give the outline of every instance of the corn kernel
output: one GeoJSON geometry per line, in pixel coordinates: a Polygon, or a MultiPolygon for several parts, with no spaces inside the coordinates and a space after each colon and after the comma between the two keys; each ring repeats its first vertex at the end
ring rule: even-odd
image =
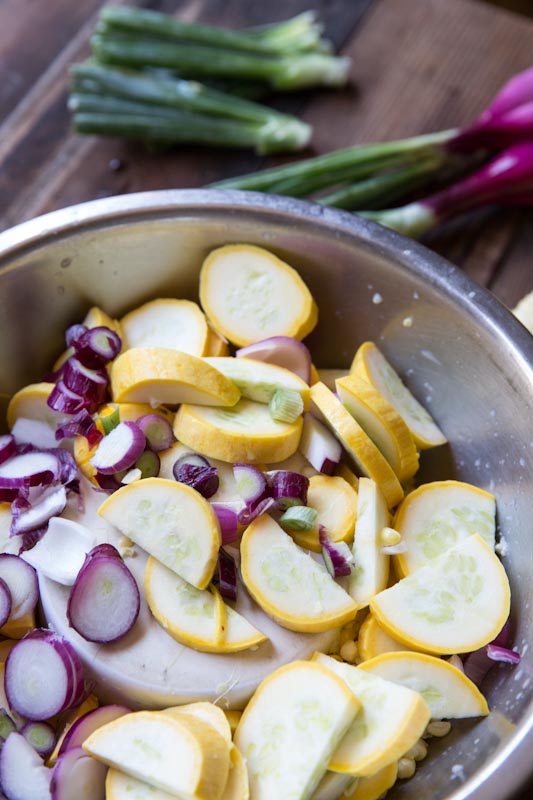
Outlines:
{"type": "Polygon", "coordinates": [[[386,527],[382,529],[380,536],[382,545],[385,546],[393,546],[398,544],[401,540],[401,534],[394,529],[389,527],[386,527]]]}
{"type": "Polygon", "coordinates": [[[398,765],[398,779],[408,779],[413,777],[416,771],[416,764],[414,759],[404,756],[399,760],[398,765]]]}

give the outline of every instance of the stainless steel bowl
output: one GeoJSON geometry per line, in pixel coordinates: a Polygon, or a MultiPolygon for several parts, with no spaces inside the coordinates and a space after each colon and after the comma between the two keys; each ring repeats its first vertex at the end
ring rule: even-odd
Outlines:
{"type": "Polygon", "coordinates": [[[4,399],[22,385],[39,379],[62,349],[64,328],[80,319],[93,303],[118,316],[154,295],[197,298],[197,276],[203,257],[216,245],[243,241],[267,247],[298,268],[319,303],[320,322],[309,343],[318,366],[346,366],[361,340],[373,339],[379,344],[447,434],[450,446],[423,454],[421,480],[456,477],[496,492],[500,530],[509,550],[504,562],[511,579],[513,639],[524,656],[521,667],[496,666],[484,685],[492,711],[488,719],[454,723],[452,735],[431,742],[430,755],[412,780],[396,787],[390,798],[497,800],[511,797],[533,770],[533,660],[527,646],[533,641],[533,549],[530,545],[533,511],[533,339],[495,298],[469,280],[459,270],[418,244],[356,217],[308,203],[250,193],[205,191],[166,191],[110,198],[62,210],[23,224],[0,235],[0,392],[4,399]]]}

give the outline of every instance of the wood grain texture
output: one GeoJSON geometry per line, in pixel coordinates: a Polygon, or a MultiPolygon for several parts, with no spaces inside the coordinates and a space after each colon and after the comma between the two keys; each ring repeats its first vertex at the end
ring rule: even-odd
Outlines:
{"type": "MultiPolygon", "coordinates": [[[[327,35],[353,60],[351,87],[342,91],[302,92],[277,100],[279,107],[298,113],[314,126],[313,152],[322,152],[355,143],[388,139],[465,124],[476,116],[505,80],[531,63],[533,48],[533,22],[471,0],[270,0],[269,4],[226,0],[146,0],[136,4],[178,14],[181,18],[238,27],[281,19],[313,7],[324,21],[327,35]]],[[[69,64],[84,58],[89,50],[87,44],[101,0],[56,0],[52,3],[37,3],[33,0],[4,0],[0,5],[0,50],[7,78],[0,93],[0,229],[53,209],[102,196],[153,189],[201,186],[214,180],[289,159],[261,159],[249,152],[188,147],[164,154],[153,155],[134,143],[75,136],[70,130],[66,106],[69,64]],[[116,171],[109,167],[113,160],[122,166],[116,171]]],[[[429,246],[450,258],[480,283],[493,289],[506,303],[513,305],[523,293],[533,289],[533,272],[529,258],[531,211],[499,210],[469,215],[427,239],[429,246]]]]}

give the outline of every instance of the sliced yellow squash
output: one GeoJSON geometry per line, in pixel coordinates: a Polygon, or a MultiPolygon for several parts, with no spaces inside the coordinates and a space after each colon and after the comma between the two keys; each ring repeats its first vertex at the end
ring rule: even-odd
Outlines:
{"type": "Polygon", "coordinates": [[[360,778],[353,791],[345,792],[338,800],[378,800],[393,786],[397,779],[398,767],[397,762],[393,762],[373,775],[368,777],[360,778]]]}
{"type": "Polygon", "coordinates": [[[453,654],[473,651],[492,641],[504,625],[509,613],[510,601],[509,581],[501,562],[480,536],[474,535],[463,541],[433,561],[372,598],[370,608],[379,624],[391,635],[414,649],[436,654],[453,654]]]}
{"type": "Polygon", "coordinates": [[[289,532],[293,539],[299,546],[317,552],[321,552],[321,547],[319,539],[319,525],[323,525],[334,542],[343,541],[350,543],[353,541],[354,529],[356,520],[357,494],[351,486],[341,477],[317,475],[310,478],[306,504],[318,512],[317,521],[312,530],[300,532],[289,532]]]}
{"type": "Polygon", "coordinates": [[[359,483],[359,479],[351,469],[347,465],[340,461],[335,470],[335,475],[342,478],[357,492],[359,483]]]}
{"type": "Polygon", "coordinates": [[[217,357],[229,356],[230,352],[229,346],[227,340],[223,337],[208,324],[208,328],[206,342],[202,356],[217,357]]]}
{"type": "Polygon", "coordinates": [[[111,317],[104,311],[98,307],[94,306],[89,309],[82,323],[84,325],[88,328],[101,327],[106,327],[114,331],[123,339],[123,333],[119,322],[111,317]]]}
{"type": "Polygon", "coordinates": [[[321,653],[315,653],[313,659],[342,678],[361,704],[361,710],[330,759],[329,769],[358,776],[370,776],[399,759],[420,737],[430,719],[430,712],[422,697],[415,691],[385,680],[346,663],[341,662],[321,653]]]}
{"type": "Polygon", "coordinates": [[[185,484],[158,478],[147,478],[122,487],[108,497],[98,510],[100,516],[193,586],[202,589],[208,585],[213,574],[221,542],[220,531],[215,514],[209,502],[196,491],[185,484]]]}
{"type": "Polygon", "coordinates": [[[233,746],[230,752],[230,770],[227,783],[221,800],[249,800],[250,796],[247,765],[240,751],[237,747],[233,746]]]}
{"type": "Polygon", "coordinates": [[[333,672],[319,664],[306,661],[295,661],[275,671],[261,683],[244,711],[233,739],[247,763],[250,785],[250,796],[255,800],[279,799],[304,800],[311,797],[338,743],[352,722],[359,708],[359,704],[350,690],[333,672]]]}
{"type": "Polygon", "coordinates": [[[300,395],[306,410],[309,404],[309,386],[293,372],[277,365],[248,358],[221,357],[217,358],[208,357],[204,360],[231,380],[240,390],[242,397],[261,403],[270,403],[274,392],[279,389],[292,391],[300,395]]]}
{"type": "Polygon", "coordinates": [[[178,440],[193,450],[206,456],[233,463],[238,462],[263,463],[282,461],[296,452],[300,440],[303,421],[302,416],[292,423],[280,422],[272,419],[266,405],[243,399],[231,408],[211,408],[195,405],[183,404],[177,412],[174,424],[174,434],[178,440]]]}
{"type": "Polygon", "coordinates": [[[199,719],[212,726],[222,737],[226,742],[230,749],[232,745],[232,733],[231,728],[224,711],[213,703],[201,701],[179,706],[174,706],[163,710],[163,712],[172,715],[188,715],[199,719]]]}
{"type": "Polygon", "coordinates": [[[393,368],[373,342],[365,342],[358,350],[352,363],[351,372],[371,384],[400,415],[410,430],[416,444],[421,450],[444,444],[447,440],[425,408],[414,397],[393,368]]]}
{"type": "Polygon", "coordinates": [[[176,800],[176,795],[169,793],[150,785],[114,768],[109,768],[106,776],[105,787],[105,796],[106,800],[176,800]]]}
{"type": "Polygon", "coordinates": [[[208,332],[207,323],[204,315],[197,303],[185,300],[166,298],[148,302],[132,311],[122,318],[120,323],[123,333],[123,353],[126,349],[151,347],[175,350],[202,357],[205,349],[208,332]]]}
{"type": "Polygon", "coordinates": [[[477,717],[487,715],[489,711],[486,700],[474,683],[459,669],[441,658],[414,652],[389,652],[361,664],[360,668],[385,679],[409,688],[420,693],[429,707],[432,719],[477,717]]]}
{"type": "Polygon", "coordinates": [[[297,272],[270,252],[255,246],[243,244],[225,246],[212,251],[203,263],[200,276],[200,300],[205,313],[215,329],[235,345],[242,346],[276,335],[285,335],[300,339],[309,334],[316,324],[318,316],[317,307],[307,287],[297,272]]]}
{"type": "Polygon", "coordinates": [[[408,646],[390,636],[379,624],[373,615],[369,613],[360,627],[357,642],[360,659],[364,662],[374,658],[384,653],[409,650],[408,646]]]}
{"type": "Polygon", "coordinates": [[[389,565],[390,557],[382,552],[381,531],[388,525],[389,515],[384,498],[377,484],[368,478],[361,478],[359,484],[356,525],[352,551],[354,558],[354,568],[349,581],[348,591],[359,609],[366,607],[373,596],[386,588],[389,575],[389,565]]]}
{"type": "Polygon", "coordinates": [[[331,391],[336,392],[336,380],[348,376],[349,374],[348,370],[344,368],[321,368],[318,372],[318,377],[316,382],[322,381],[331,391]]]}
{"type": "Polygon", "coordinates": [[[495,525],[496,503],[493,495],[472,485],[457,481],[449,480],[424,484],[408,494],[397,510],[394,519],[394,528],[400,533],[407,548],[405,552],[394,556],[398,575],[405,577],[469,536],[478,533],[493,550],[495,543],[495,525]]]}
{"type": "Polygon", "coordinates": [[[111,368],[111,392],[114,400],[119,403],[147,403],[154,407],[165,404],[191,403],[214,406],[233,406],[241,395],[235,384],[201,358],[175,350],[157,347],[144,347],[126,350],[113,361],[111,368]]]}
{"type": "Polygon", "coordinates": [[[280,625],[291,630],[305,632],[319,632],[339,627],[355,617],[356,605],[345,591],[333,579],[324,566],[296,545],[271,516],[263,515],[254,520],[247,528],[241,540],[241,570],[244,582],[249,592],[261,608],[280,625]]]}
{"type": "Polygon", "coordinates": [[[315,411],[343,445],[348,455],[355,464],[358,472],[374,480],[379,486],[385,498],[389,508],[398,504],[403,496],[403,490],[397,477],[389,464],[369,437],[337,398],[324,384],[319,382],[311,387],[311,399],[315,411]]]}
{"type": "Polygon", "coordinates": [[[336,380],[335,384],[338,395],[343,404],[374,442],[391,466],[401,482],[408,480],[418,471],[419,456],[411,432],[400,415],[372,385],[352,374],[336,380]]]}
{"type": "Polygon", "coordinates": [[[98,729],[84,741],[83,748],[96,759],[170,794],[194,798],[194,800],[221,800],[229,772],[229,752],[226,742],[211,726],[193,717],[179,718],[156,712],[141,711],[126,715],[98,729]]]}
{"type": "MultiPolygon", "coordinates": [[[[7,424],[11,431],[17,419],[22,418],[37,423],[44,423],[52,430],[52,436],[59,423],[67,419],[68,415],[54,410],[47,405],[48,396],[54,387],[53,383],[42,382],[25,386],[12,396],[9,402],[7,410],[7,424]]],[[[54,443],[49,446],[55,446],[55,436],[54,443]]]]}
{"type": "Polygon", "coordinates": [[[66,735],[74,723],[83,716],[91,711],[95,710],[99,705],[98,700],[95,695],[90,694],[80,705],[74,708],[70,709],[61,716],[62,722],[62,729],[53,751],[46,761],[46,766],[53,767],[57,760],[59,755],[59,751],[66,735]]]}

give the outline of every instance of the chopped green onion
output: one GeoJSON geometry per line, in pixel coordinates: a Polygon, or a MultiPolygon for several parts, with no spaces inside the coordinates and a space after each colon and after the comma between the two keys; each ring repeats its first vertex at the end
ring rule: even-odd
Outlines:
{"type": "Polygon", "coordinates": [[[293,531],[308,531],[312,530],[316,523],[318,512],[311,507],[298,505],[289,507],[279,519],[279,524],[283,527],[293,531]]]}
{"type": "Polygon", "coordinates": [[[303,413],[304,406],[301,396],[298,392],[286,389],[276,389],[269,403],[269,410],[270,414],[273,419],[281,422],[292,423],[303,413]]]}
{"type": "Polygon", "coordinates": [[[118,408],[115,408],[112,413],[100,416],[97,417],[97,420],[100,424],[102,428],[104,435],[108,435],[113,429],[117,427],[120,422],[120,413],[118,408]]]}

